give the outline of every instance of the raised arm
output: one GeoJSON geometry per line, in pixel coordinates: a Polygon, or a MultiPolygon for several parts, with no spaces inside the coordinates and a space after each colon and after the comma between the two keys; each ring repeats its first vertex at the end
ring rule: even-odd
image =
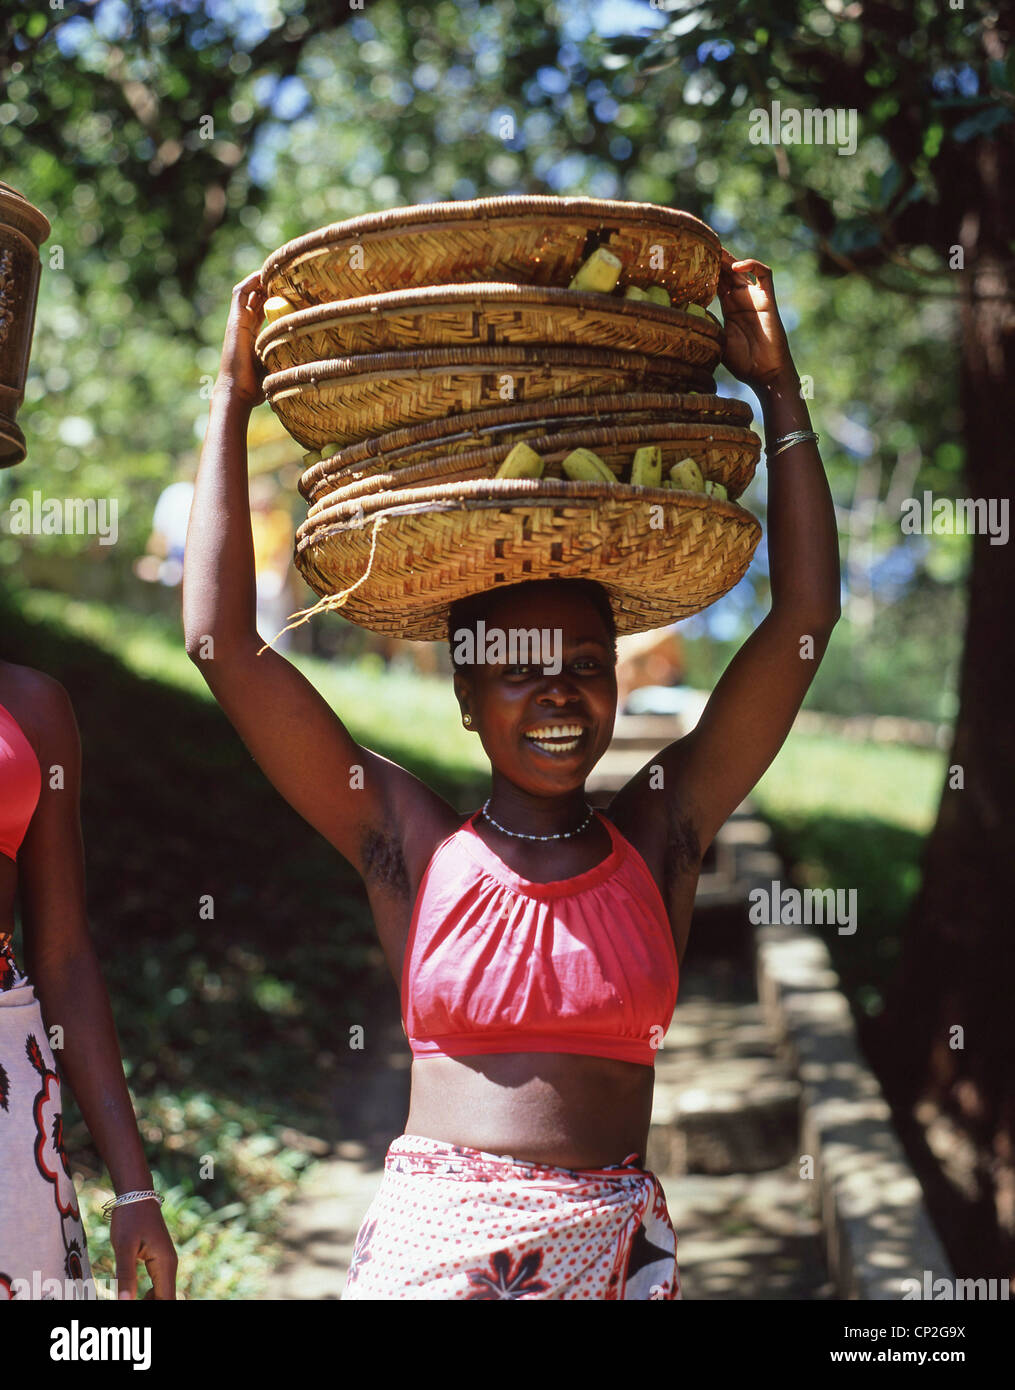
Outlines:
{"type": "MultiPolygon", "coordinates": [[[[118,1195],[154,1188],[130,1099],[109,998],[89,930],[86,913],[84,857],[79,808],[81,752],[77,726],[70,700],[61,684],[36,672],[32,695],[34,723],[43,775],[40,798],[18,857],[18,884],[27,971],[35,986],[56,1061],[69,1084],[118,1195]]],[[[115,1208],[112,1214],[111,1231],[120,1299],[136,1296],[138,1261],[144,1261],[157,1299],[174,1299],[177,1258],[157,1202],[146,1200],[115,1208]]]]}
{"type": "Polygon", "coordinates": [[[249,505],[246,440],[250,410],[264,400],[252,342],[263,317],[264,292],[255,273],[234,288],[219,373],[214,387],[209,425],[200,461],[186,543],[183,594],[183,618],[187,651],[258,764],[282,796],[362,873],[368,872],[387,831],[402,821],[412,779],[409,773],[357,744],[323,698],[291,663],[272,649],[257,653],[263,644],[256,627],[255,572],[249,505]]]}
{"type": "MultiPolygon", "coordinates": [[[[816,443],[807,440],[768,457],[768,547],[772,609],[733,658],[713,692],[695,729],[665,749],[621,791],[618,800],[628,811],[662,825],[677,816],[695,832],[702,853],[727,818],[758,781],[783,744],[821,660],[840,611],[839,555],[833,504],[816,443]],[[663,766],[663,789],[649,767],[663,766]],[[667,817],[657,817],[660,796],[667,801],[667,817]]],[[[756,260],[734,261],[725,251],[718,290],[726,327],[725,366],[758,393],[768,449],[790,432],[812,428],[775,300],[771,269],[756,260]]]]}

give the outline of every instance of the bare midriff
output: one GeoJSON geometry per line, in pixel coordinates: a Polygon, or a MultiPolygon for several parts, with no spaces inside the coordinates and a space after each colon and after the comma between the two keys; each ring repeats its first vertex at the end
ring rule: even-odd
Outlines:
{"type": "Polygon", "coordinates": [[[411,1099],[405,1132],[514,1158],[568,1168],[597,1168],[621,1163],[634,1152],[644,1162],[652,1105],[654,1069],[650,1066],[595,1057],[549,1053],[516,1053],[453,1058],[439,1057],[413,1061],[411,1099]]]}

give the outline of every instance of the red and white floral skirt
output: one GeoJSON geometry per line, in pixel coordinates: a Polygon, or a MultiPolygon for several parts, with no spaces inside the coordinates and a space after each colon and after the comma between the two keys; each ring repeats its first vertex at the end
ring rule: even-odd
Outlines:
{"type": "Polygon", "coordinates": [[[521,1161],[413,1135],[401,1135],[388,1149],[381,1186],[360,1228],[342,1300],[680,1300],[677,1243],[661,1186],[655,1175],[636,1166],[637,1154],[615,1167],[575,1170],[521,1161]]]}
{"type": "Polygon", "coordinates": [[[31,983],[18,971],[8,950],[0,950],[0,1299],[81,1298],[94,1296],[84,1230],[81,1222],[75,1188],[64,1153],[61,1089],[41,1011],[31,983]]]}

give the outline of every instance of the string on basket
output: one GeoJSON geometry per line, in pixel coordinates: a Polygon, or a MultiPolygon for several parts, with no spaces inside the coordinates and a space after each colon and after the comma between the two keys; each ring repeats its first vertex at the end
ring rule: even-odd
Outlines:
{"type": "Polygon", "coordinates": [[[289,616],[296,620],[289,623],[268,642],[264,643],[257,653],[259,655],[273,645],[285,632],[302,625],[318,613],[341,607],[352,593],[369,578],[375,554],[378,531],[381,523],[388,518],[381,512],[375,519],[373,524],[370,550],[366,569],[362,576],[350,586],[337,594],[326,595],[312,606],[289,616]]]}

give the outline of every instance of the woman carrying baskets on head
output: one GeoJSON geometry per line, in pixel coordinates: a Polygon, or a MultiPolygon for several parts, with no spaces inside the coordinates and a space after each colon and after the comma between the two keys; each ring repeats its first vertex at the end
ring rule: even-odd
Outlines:
{"type": "Polygon", "coordinates": [[[404,1133],[390,1147],[379,1191],[360,1229],[345,1299],[679,1299],[676,1239],[658,1180],[641,1166],[650,1123],[654,1057],[672,1016],[702,855],[720,827],[772,762],[792,724],[839,614],[838,554],[832,503],[765,265],[724,255],[718,290],[726,322],[725,366],[760,396],[768,436],[771,610],[731,662],[694,730],[651,759],[600,815],[585,803],[585,780],[610,743],[617,703],[614,615],[606,591],[590,580],[539,581],[492,590],[452,605],[449,629],[462,722],[479,735],[492,766],[492,792],[484,806],[463,820],[443,799],[400,767],[358,745],[323,699],[288,661],[263,645],[256,630],[245,452],[248,412],[263,399],[253,345],[265,297],[256,274],[235,287],[188,535],[184,587],[186,649],[275,788],[362,873],[385,955],[401,994],[403,1020],[413,1055],[411,1102],[404,1133]],[[559,660],[539,665],[461,661],[482,620],[485,633],[539,629],[559,634],[559,660]],[[362,768],[362,790],[349,791],[353,766],[362,768]]]}

